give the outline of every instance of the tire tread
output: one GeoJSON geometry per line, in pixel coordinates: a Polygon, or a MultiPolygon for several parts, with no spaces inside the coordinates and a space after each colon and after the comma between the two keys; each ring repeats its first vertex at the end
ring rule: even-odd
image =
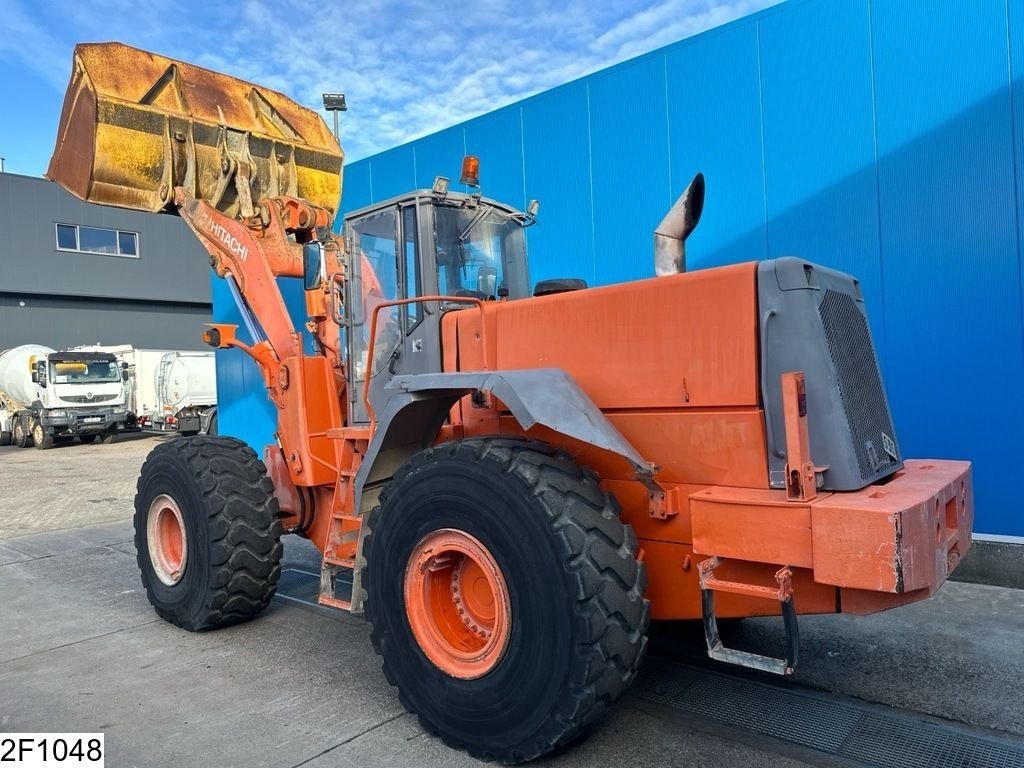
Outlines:
{"type": "Polygon", "coordinates": [[[577,587],[574,617],[577,639],[572,667],[578,677],[570,682],[569,693],[532,742],[497,751],[454,742],[421,713],[416,712],[402,692],[402,682],[388,664],[389,637],[383,636],[375,620],[371,584],[365,607],[374,648],[383,659],[383,672],[389,683],[399,689],[399,697],[406,709],[417,715],[424,730],[439,736],[449,746],[466,750],[474,757],[506,763],[527,762],[574,741],[624,694],[636,676],[646,648],[646,632],[650,619],[649,601],[643,596],[647,584],[645,567],[637,558],[639,543],[631,527],[621,521],[617,501],[599,487],[596,473],[580,467],[571,457],[542,442],[513,438],[482,438],[447,443],[422,451],[397,470],[391,482],[381,492],[378,506],[368,513],[365,551],[370,552],[374,522],[395,486],[429,466],[440,456],[491,464],[521,479],[529,493],[542,499],[550,534],[560,539],[566,556],[562,567],[577,587]]]}
{"type": "Polygon", "coordinates": [[[169,622],[190,631],[200,631],[224,627],[251,619],[267,607],[274,596],[281,572],[282,534],[278,503],[264,465],[250,447],[240,440],[228,437],[191,436],[173,439],[159,445],[147,457],[137,485],[135,539],[139,567],[144,569],[148,555],[145,539],[145,516],[148,510],[139,510],[147,468],[174,457],[191,470],[196,487],[205,504],[210,538],[210,580],[204,604],[199,610],[186,613],[165,610],[150,598],[158,614],[169,622]]]}

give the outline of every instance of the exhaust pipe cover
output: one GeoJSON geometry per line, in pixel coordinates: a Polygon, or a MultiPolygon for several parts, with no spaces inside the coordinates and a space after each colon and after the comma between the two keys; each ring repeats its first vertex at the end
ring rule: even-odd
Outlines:
{"type": "Polygon", "coordinates": [[[685,241],[695,228],[701,218],[705,196],[705,180],[702,173],[697,173],[693,179],[654,231],[655,274],[659,277],[686,272],[685,241]]]}

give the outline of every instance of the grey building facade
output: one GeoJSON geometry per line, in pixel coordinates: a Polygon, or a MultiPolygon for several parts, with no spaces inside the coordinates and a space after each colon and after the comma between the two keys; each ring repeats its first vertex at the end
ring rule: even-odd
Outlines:
{"type": "Polygon", "coordinates": [[[47,179],[0,173],[0,350],[27,343],[37,343],[59,349],[81,344],[130,344],[137,347],[186,350],[203,348],[200,335],[211,317],[210,270],[206,252],[182,220],[176,216],[141,212],[84,203],[47,179]]]}

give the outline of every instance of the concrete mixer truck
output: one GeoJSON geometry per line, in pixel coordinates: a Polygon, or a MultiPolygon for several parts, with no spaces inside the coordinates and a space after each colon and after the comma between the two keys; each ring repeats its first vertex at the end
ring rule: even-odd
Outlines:
{"type": "Polygon", "coordinates": [[[0,445],[15,444],[22,448],[32,444],[39,449],[50,448],[56,441],[78,437],[84,444],[100,440],[105,443],[113,443],[127,415],[123,369],[112,354],[78,351],[59,352],[41,345],[23,345],[0,353],[0,445]]]}

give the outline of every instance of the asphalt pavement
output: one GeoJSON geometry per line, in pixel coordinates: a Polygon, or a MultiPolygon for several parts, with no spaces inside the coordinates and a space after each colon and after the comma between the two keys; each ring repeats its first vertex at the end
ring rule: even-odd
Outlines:
{"type": "MultiPolygon", "coordinates": [[[[107,766],[460,766],[478,763],[422,731],[384,679],[370,643],[368,627],[360,618],[306,604],[302,592],[287,588],[255,622],[219,631],[191,635],[157,619],[147,602],[138,578],[129,517],[136,472],[157,437],[111,446],[69,446],[48,452],[0,449],[0,671],[0,731],[101,731],[106,734],[107,766]],[[26,499],[43,508],[47,522],[33,525],[26,499]],[[102,482],[73,483],[86,473],[105,472],[102,482]],[[23,487],[31,477],[37,490],[23,487]]],[[[1024,711],[1020,697],[1024,672],[1024,590],[951,582],[930,600],[873,617],[829,616],[802,618],[801,666],[795,679],[770,684],[933,722],[955,731],[1024,744],[1024,711]]],[[[734,725],[685,716],[631,694],[578,745],[536,764],[566,766],[673,765],[780,766],[850,764],[734,725]]],[[[699,628],[689,624],[655,627],[650,665],[677,654],[686,664],[699,658],[699,628]]],[[[730,632],[730,643],[767,650],[782,641],[777,619],[747,620],[730,632]]],[[[316,554],[307,541],[286,537],[286,570],[294,575],[316,572],[316,554]]]]}

